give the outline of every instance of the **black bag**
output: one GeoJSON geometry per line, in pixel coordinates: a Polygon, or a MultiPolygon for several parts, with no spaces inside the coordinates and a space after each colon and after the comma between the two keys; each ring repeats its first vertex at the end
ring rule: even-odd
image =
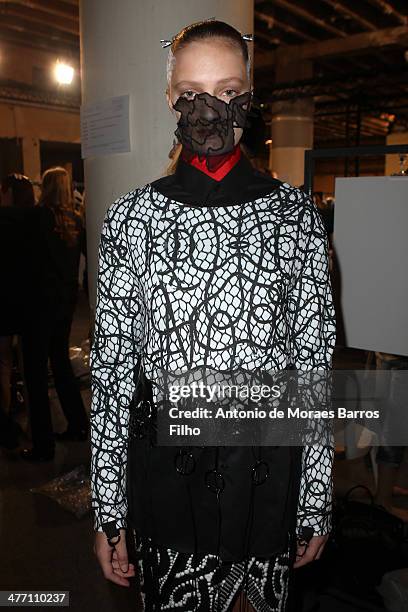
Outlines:
{"type": "Polygon", "coordinates": [[[404,524],[402,520],[386,511],[383,507],[375,504],[374,499],[369,489],[361,485],[357,485],[349,490],[343,499],[338,501],[335,506],[333,533],[332,539],[338,562],[338,566],[351,582],[350,586],[370,588],[379,584],[383,575],[387,572],[405,567],[407,562],[403,551],[404,537],[404,524]],[[351,493],[358,489],[364,489],[369,494],[370,504],[351,499],[351,493]]]}

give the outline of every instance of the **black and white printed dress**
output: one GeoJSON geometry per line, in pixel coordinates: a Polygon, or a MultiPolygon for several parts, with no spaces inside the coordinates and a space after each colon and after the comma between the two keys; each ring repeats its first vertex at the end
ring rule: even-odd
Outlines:
{"type": "MultiPolygon", "coordinates": [[[[267,502],[258,504],[257,542],[246,556],[229,554],[242,529],[239,510],[249,498],[239,476],[226,481],[225,492],[230,493],[228,511],[224,505],[223,527],[236,519],[236,531],[229,529],[230,543],[225,532],[225,547],[216,549],[203,530],[201,542],[192,549],[182,533],[188,531],[189,517],[179,514],[183,509],[167,475],[156,473],[155,491],[169,487],[164,495],[156,494],[159,537],[134,529],[128,508],[129,480],[135,478],[128,473],[130,407],[135,390],[134,371],[142,351],[145,376],[153,382],[160,367],[191,368],[200,364],[221,369],[240,364],[250,368],[285,369],[292,363],[298,370],[330,369],[335,339],[335,319],[329,275],[327,235],[315,204],[303,191],[255,171],[244,155],[220,182],[180,159],[175,173],[120,196],[108,209],[101,233],[94,339],[91,354],[92,394],[91,421],[91,490],[96,529],[111,535],[118,529],[132,526],[139,558],[142,593],[145,610],[229,610],[242,587],[256,611],[285,611],[295,537],[307,526],[316,536],[328,533],[331,527],[332,473],[333,450],[331,446],[305,446],[300,455],[294,524],[280,541],[271,530],[270,541],[276,543],[258,553],[270,536],[263,529],[270,517],[284,519],[282,508],[268,516],[267,502]]],[[[248,449],[231,447],[217,451],[223,453],[220,470],[246,464],[248,449]]],[[[271,479],[272,493],[280,483],[272,451],[268,459],[275,482],[271,479]]],[[[205,523],[212,509],[197,518],[205,523]]],[[[196,504],[197,508],[208,502],[202,496],[196,504]]],[[[208,522],[209,535],[214,527],[208,522]]]]}

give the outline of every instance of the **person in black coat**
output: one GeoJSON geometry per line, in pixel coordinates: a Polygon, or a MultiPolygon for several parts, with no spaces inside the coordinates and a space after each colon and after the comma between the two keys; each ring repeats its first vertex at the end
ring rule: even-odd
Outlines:
{"type": "Polygon", "coordinates": [[[77,381],[73,372],[69,356],[69,339],[78,291],[78,271],[83,231],[81,216],[75,212],[72,185],[68,172],[62,167],[48,169],[43,175],[41,196],[38,205],[31,211],[29,247],[31,255],[29,265],[32,271],[26,288],[30,306],[26,311],[23,338],[23,352],[26,382],[30,403],[30,419],[33,447],[21,449],[21,458],[29,460],[45,460],[54,458],[55,438],[62,440],[86,440],[88,433],[88,419],[77,381]],[[67,430],[59,434],[53,433],[48,392],[48,357],[51,365],[56,389],[68,425],[67,430]]]}
{"type": "Polygon", "coordinates": [[[28,210],[33,208],[35,204],[35,198],[32,184],[29,178],[21,174],[13,173],[4,177],[1,182],[0,195],[0,265],[2,294],[0,301],[0,445],[10,450],[15,449],[19,443],[18,438],[19,428],[12,418],[11,413],[12,398],[11,383],[14,356],[13,351],[13,344],[16,334],[21,334],[22,329],[26,264],[25,247],[29,233],[25,222],[28,210]]]}

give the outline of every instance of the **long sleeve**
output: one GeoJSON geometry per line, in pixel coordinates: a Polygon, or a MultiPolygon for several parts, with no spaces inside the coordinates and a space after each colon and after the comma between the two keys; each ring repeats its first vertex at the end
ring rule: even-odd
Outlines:
{"type": "Polygon", "coordinates": [[[90,358],[92,399],[90,419],[91,431],[91,501],[94,514],[94,529],[111,534],[120,528],[125,528],[127,511],[126,482],[129,406],[135,389],[134,369],[143,341],[143,322],[144,318],[143,293],[133,259],[133,251],[130,247],[126,213],[129,202],[120,198],[108,209],[102,229],[99,248],[99,265],[94,335],[90,358]]]}
{"type": "MultiPolygon", "coordinates": [[[[328,244],[327,234],[317,208],[311,199],[305,196],[299,227],[297,264],[298,268],[294,284],[289,297],[288,312],[290,324],[291,356],[294,367],[300,371],[321,370],[330,370],[336,338],[335,314],[329,273],[328,244]]],[[[315,536],[328,533],[331,528],[332,498],[333,485],[332,478],[332,470],[334,451],[332,444],[304,445],[302,455],[302,468],[297,517],[297,529],[299,533],[303,527],[312,527],[315,536]]],[[[327,406],[309,406],[313,409],[327,408],[327,406]]]]}

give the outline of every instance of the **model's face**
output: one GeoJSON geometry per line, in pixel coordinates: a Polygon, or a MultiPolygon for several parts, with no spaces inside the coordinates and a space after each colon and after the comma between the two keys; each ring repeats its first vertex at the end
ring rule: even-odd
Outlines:
{"type": "MultiPolygon", "coordinates": [[[[180,97],[189,100],[193,100],[195,95],[206,92],[228,104],[235,97],[251,90],[251,84],[248,78],[245,61],[240,51],[221,39],[213,39],[196,42],[191,42],[184,48],[177,51],[175,55],[176,59],[171,76],[171,80],[166,93],[169,106],[178,121],[182,113],[173,109],[173,105],[180,97]]],[[[238,143],[244,130],[240,127],[234,127],[234,144],[238,143]]]]}

